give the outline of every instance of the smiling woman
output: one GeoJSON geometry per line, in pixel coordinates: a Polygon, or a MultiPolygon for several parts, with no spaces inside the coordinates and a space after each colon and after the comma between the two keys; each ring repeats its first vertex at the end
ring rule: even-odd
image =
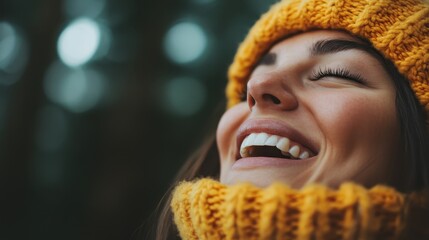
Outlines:
{"type": "Polygon", "coordinates": [[[221,163],[221,182],[229,184],[247,181],[259,186],[266,186],[275,181],[280,181],[298,189],[308,183],[317,182],[336,187],[344,181],[351,180],[370,186],[380,183],[393,183],[395,178],[401,175],[380,169],[389,169],[393,162],[399,162],[400,154],[400,127],[396,116],[394,83],[379,61],[360,47],[352,48],[353,43],[342,39],[354,40],[350,35],[342,32],[324,30],[302,33],[281,41],[267,52],[278,57],[269,64],[261,63],[255,67],[247,83],[247,101],[234,105],[224,114],[217,131],[217,139],[221,163]],[[274,146],[286,155],[294,158],[272,157],[274,151],[270,148],[258,146],[274,146]],[[236,158],[236,140],[242,153],[240,157],[236,158]],[[268,133],[278,139],[271,138],[268,143],[268,133]],[[259,133],[253,141],[252,133],[259,133]]]}
{"type": "Polygon", "coordinates": [[[328,1],[306,0],[283,0],[276,4],[254,25],[241,45],[229,70],[227,93],[228,106],[216,129],[216,143],[212,138],[199,150],[199,154],[189,160],[178,175],[177,181],[189,180],[176,186],[160,218],[158,239],[170,239],[178,235],[183,239],[429,239],[425,226],[429,223],[429,198],[427,192],[429,185],[429,135],[426,122],[429,109],[429,54],[429,5],[419,0],[402,1],[340,0],[328,1]],[[170,223],[172,209],[178,233],[170,223]]]}

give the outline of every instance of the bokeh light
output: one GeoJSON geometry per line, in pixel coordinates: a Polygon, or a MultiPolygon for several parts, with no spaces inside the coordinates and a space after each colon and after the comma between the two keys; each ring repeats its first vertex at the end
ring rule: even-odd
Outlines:
{"type": "Polygon", "coordinates": [[[67,65],[71,67],[76,67],[84,64],[91,60],[95,55],[100,45],[101,41],[101,30],[99,24],[92,20],[88,18],[79,18],[68,25],[63,31],[60,35],[58,42],[57,49],[60,59],[67,65]]]}
{"type": "Polygon", "coordinates": [[[106,88],[105,79],[100,73],[94,70],[77,68],[75,69],[70,69],[60,63],[55,63],[50,68],[45,78],[44,87],[46,96],[52,101],[61,105],[71,111],[79,113],[87,111],[95,107],[99,103],[103,96],[106,88]]]}
{"type": "Polygon", "coordinates": [[[8,22],[0,22],[0,83],[2,84],[9,85],[13,83],[18,79],[24,68],[27,62],[28,57],[28,53],[26,44],[24,39],[14,26],[8,22]]]}
{"type": "Polygon", "coordinates": [[[165,106],[168,111],[174,114],[181,116],[189,116],[194,114],[198,112],[204,104],[206,99],[206,89],[204,85],[199,81],[193,78],[185,77],[179,77],[171,80],[166,84],[165,89],[165,106]]]}
{"type": "Polygon", "coordinates": [[[204,52],[207,46],[207,37],[205,33],[201,27],[197,24],[192,22],[180,22],[173,26],[169,29],[165,36],[164,43],[164,49],[168,57],[173,61],[180,64],[183,64],[191,62],[199,58],[204,52]]]}
{"type": "Polygon", "coordinates": [[[65,13],[70,17],[75,18],[73,17],[84,16],[94,18],[98,17],[106,7],[106,0],[65,0],[63,5],[64,7],[65,13]]]}
{"type": "Polygon", "coordinates": [[[2,69],[6,69],[11,63],[15,55],[14,53],[16,48],[17,42],[17,37],[18,39],[16,32],[11,24],[6,22],[0,22],[0,66],[2,69]]]}

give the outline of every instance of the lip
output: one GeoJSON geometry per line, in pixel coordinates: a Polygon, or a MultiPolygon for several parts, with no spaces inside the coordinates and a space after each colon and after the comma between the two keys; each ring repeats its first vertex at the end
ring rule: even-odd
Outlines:
{"type": "Polygon", "coordinates": [[[317,156],[313,156],[313,157],[307,159],[301,160],[293,160],[280,158],[262,157],[251,157],[238,159],[232,166],[232,169],[236,170],[245,169],[251,169],[268,167],[271,168],[291,167],[296,166],[302,166],[314,162],[317,156]]]}
{"type": "MultiPolygon", "coordinates": [[[[273,135],[281,136],[282,137],[286,137],[292,141],[298,143],[307,148],[311,151],[317,155],[318,151],[315,143],[307,138],[295,129],[288,124],[284,122],[278,120],[268,119],[248,119],[241,125],[237,132],[237,151],[236,160],[241,159],[240,152],[240,147],[243,141],[246,137],[252,133],[257,133],[264,132],[273,135]]],[[[302,160],[288,160],[291,161],[304,161],[302,160]]],[[[280,159],[284,161],[286,159],[280,159]]],[[[272,158],[266,158],[269,159],[274,159],[272,158]]]]}

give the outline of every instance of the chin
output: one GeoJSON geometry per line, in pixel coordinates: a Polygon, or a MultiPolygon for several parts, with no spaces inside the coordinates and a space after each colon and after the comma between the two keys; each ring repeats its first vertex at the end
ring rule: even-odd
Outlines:
{"type": "Polygon", "coordinates": [[[269,186],[275,183],[281,183],[287,185],[292,188],[298,189],[302,187],[308,183],[311,176],[311,173],[308,171],[294,171],[295,169],[289,169],[267,168],[259,168],[257,169],[250,169],[244,170],[242,169],[238,170],[232,169],[226,174],[222,175],[220,181],[224,184],[228,185],[232,185],[242,183],[249,183],[258,187],[264,188],[269,186]]]}

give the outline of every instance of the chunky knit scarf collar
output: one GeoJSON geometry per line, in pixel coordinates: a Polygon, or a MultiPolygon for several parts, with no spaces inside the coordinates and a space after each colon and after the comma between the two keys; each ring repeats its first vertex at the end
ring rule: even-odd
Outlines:
{"type": "Polygon", "coordinates": [[[405,195],[385,186],[378,186],[368,189],[353,183],[346,183],[340,186],[338,190],[333,190],[321,185],[308,186],[300,190],[295,190],[281,184],[274,184],[267,188],[261,189],[248,184],[241,184],[233,186],[226,186],[212,179],[202,179],[192,182],[183,182],[176,187],[171,204],[174,215],[174,220],[182,239],[207,239],[211,240],[222,239],[274,239],[325,240],[358,239],[362,240],[373,239],[429,239],[429,211],[427,207],[427,196],[422,193],[405,195]]]}

